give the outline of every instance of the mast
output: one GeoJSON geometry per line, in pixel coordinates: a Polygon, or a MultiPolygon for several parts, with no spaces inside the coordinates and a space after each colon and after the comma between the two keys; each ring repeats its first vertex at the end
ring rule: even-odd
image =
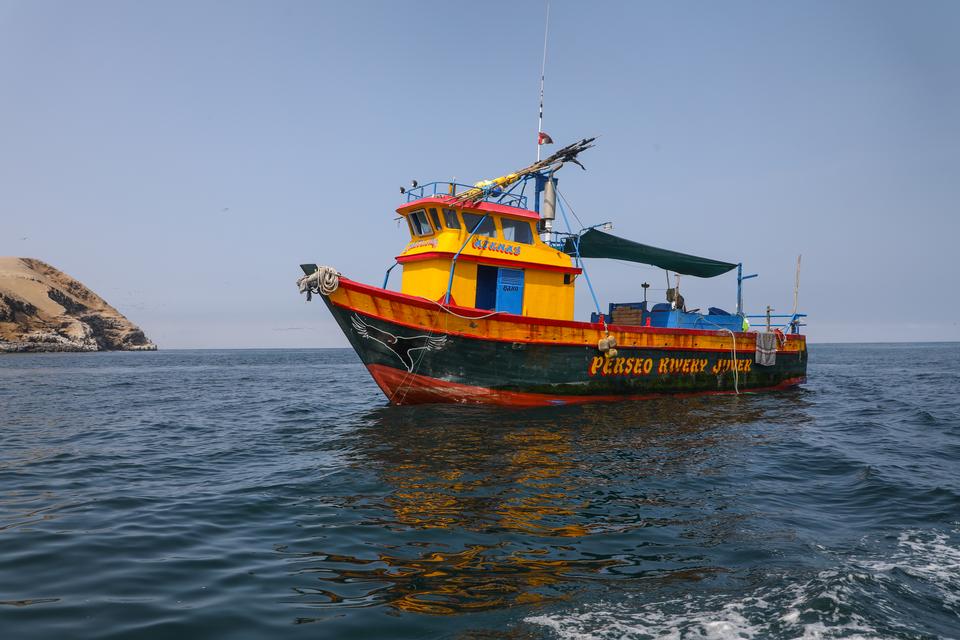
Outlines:
{"type": "Polygon", "coordinates": [[[546,3],[546,13],[544,39],[541,73],[540,86],[539,118],[538,123],[537,146],[537,161],[541,161],[541,143],[540,139],[542,133],[544,93],[545,68],[547,49],[549,22],[549,17],[550,5],[548,0],[546,3]]]}

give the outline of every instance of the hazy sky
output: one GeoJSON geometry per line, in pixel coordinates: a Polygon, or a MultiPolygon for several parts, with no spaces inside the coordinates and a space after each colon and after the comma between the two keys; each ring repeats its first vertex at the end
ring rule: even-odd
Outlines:
{"type": "MultiPolygon", "coordinates": [[[[408,238],[394,220],[401,184],[451,178],[472,182],[522,167],[534,158],[544,2],[144,2],[0,1],[0,254],[38,257],[78,278],[139,324],[161,348],[342,346],[347,343],[319,300],[306,305],[295,289],[301,261],[333,265],[350,278],[377,284],[408,238]]],[[[762,275],[745,286],[748,311],[791,308],[795,255],[804,254],[800,304],[810,314],[810,341],[960,340],[957,254],[960,193],[960,1],[842,2],[552,2],[544,129],[561,145],[585,136],[603,136],[583,158],[588,172],[570,166],[561,172],[560,189],[587,225],[613,219],[616,233],[646,243],[744,264],[762,275]]],[[[662,290],[663,270],[593,260],[587,265],[602,302],[640,299],[643,279],[662,290]]],[[[684,279],[688,307],[734,307],[735,275],[708,280],[684,279]]],[[[578,316],[584,320],[592,307],[587,289],[578,287],[578,316]]]]}

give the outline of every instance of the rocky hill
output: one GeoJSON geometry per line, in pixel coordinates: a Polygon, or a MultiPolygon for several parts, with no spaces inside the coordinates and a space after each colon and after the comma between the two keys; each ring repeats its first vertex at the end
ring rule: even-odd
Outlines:
{"type": "Polygon", "coordinates": [[[0,352],[39,351],[155,350],[156,346],[147,339],[143,331],[83,284],[42,261],[28,258],[0,257],[0,352]]]}

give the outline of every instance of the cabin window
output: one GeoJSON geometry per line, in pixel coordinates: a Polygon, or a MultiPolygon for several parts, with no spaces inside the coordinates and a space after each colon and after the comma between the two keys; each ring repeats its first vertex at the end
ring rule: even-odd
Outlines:
{"type": "Polygon", "coordinates": [[[459,219],[457,215],[456,210],[447,208],[443,209],[444,222],[447,228],[452,229],[460,229],[461,227],[459,219]]]}
{"type": "Polygon", "coordinates": [[[501,218],[501,223],[504,240],[509,241],[527,244],[533,244],[533,234],[529,223],[525,221],[514,220],[505,218],[501,218]]]}
{"type": "Polygon", "coordinates": [[[440,231],[442,228],[437,210],[434,208],[429,209],[431,220],[432,220],[437,231],[440,231]]]}
{"type": "Polygon", "coordinates": [[[420,236],[432,235],[433,231],[428,221],[424,210],[418,210],[408,214],[408,220],[415,235],[420,236]]]}
{"type": "Polygon", "coordinates": [[[496,229],[492,217],[485,217],[480,215],[463,212],[463,217],[465,225],[468,231],[474,232],[475,235],[479,236],[496,237],[496,229]]]}

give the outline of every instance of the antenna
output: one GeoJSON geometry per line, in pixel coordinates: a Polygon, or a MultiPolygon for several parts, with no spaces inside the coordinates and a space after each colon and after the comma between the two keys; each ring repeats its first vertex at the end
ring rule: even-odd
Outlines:
{"type": "Polygon", "coordinates": [[[794,296],[793,305],[793,314],[796,315],[798,310],[798,294],[799,290],[800,276],[801,262],[802,254],[797,257],[796,271],[795,278],[794,296]]]}
{"type": "Polygon", "coordinates": [[[548,35],[550,5],[549,0],[547,0],[546,5],[545,31],[540,84],[540,92],[539,115],[537,141],[537,161],[541,161],[541,139],[543,119],[544,85],[548,35]]]}

